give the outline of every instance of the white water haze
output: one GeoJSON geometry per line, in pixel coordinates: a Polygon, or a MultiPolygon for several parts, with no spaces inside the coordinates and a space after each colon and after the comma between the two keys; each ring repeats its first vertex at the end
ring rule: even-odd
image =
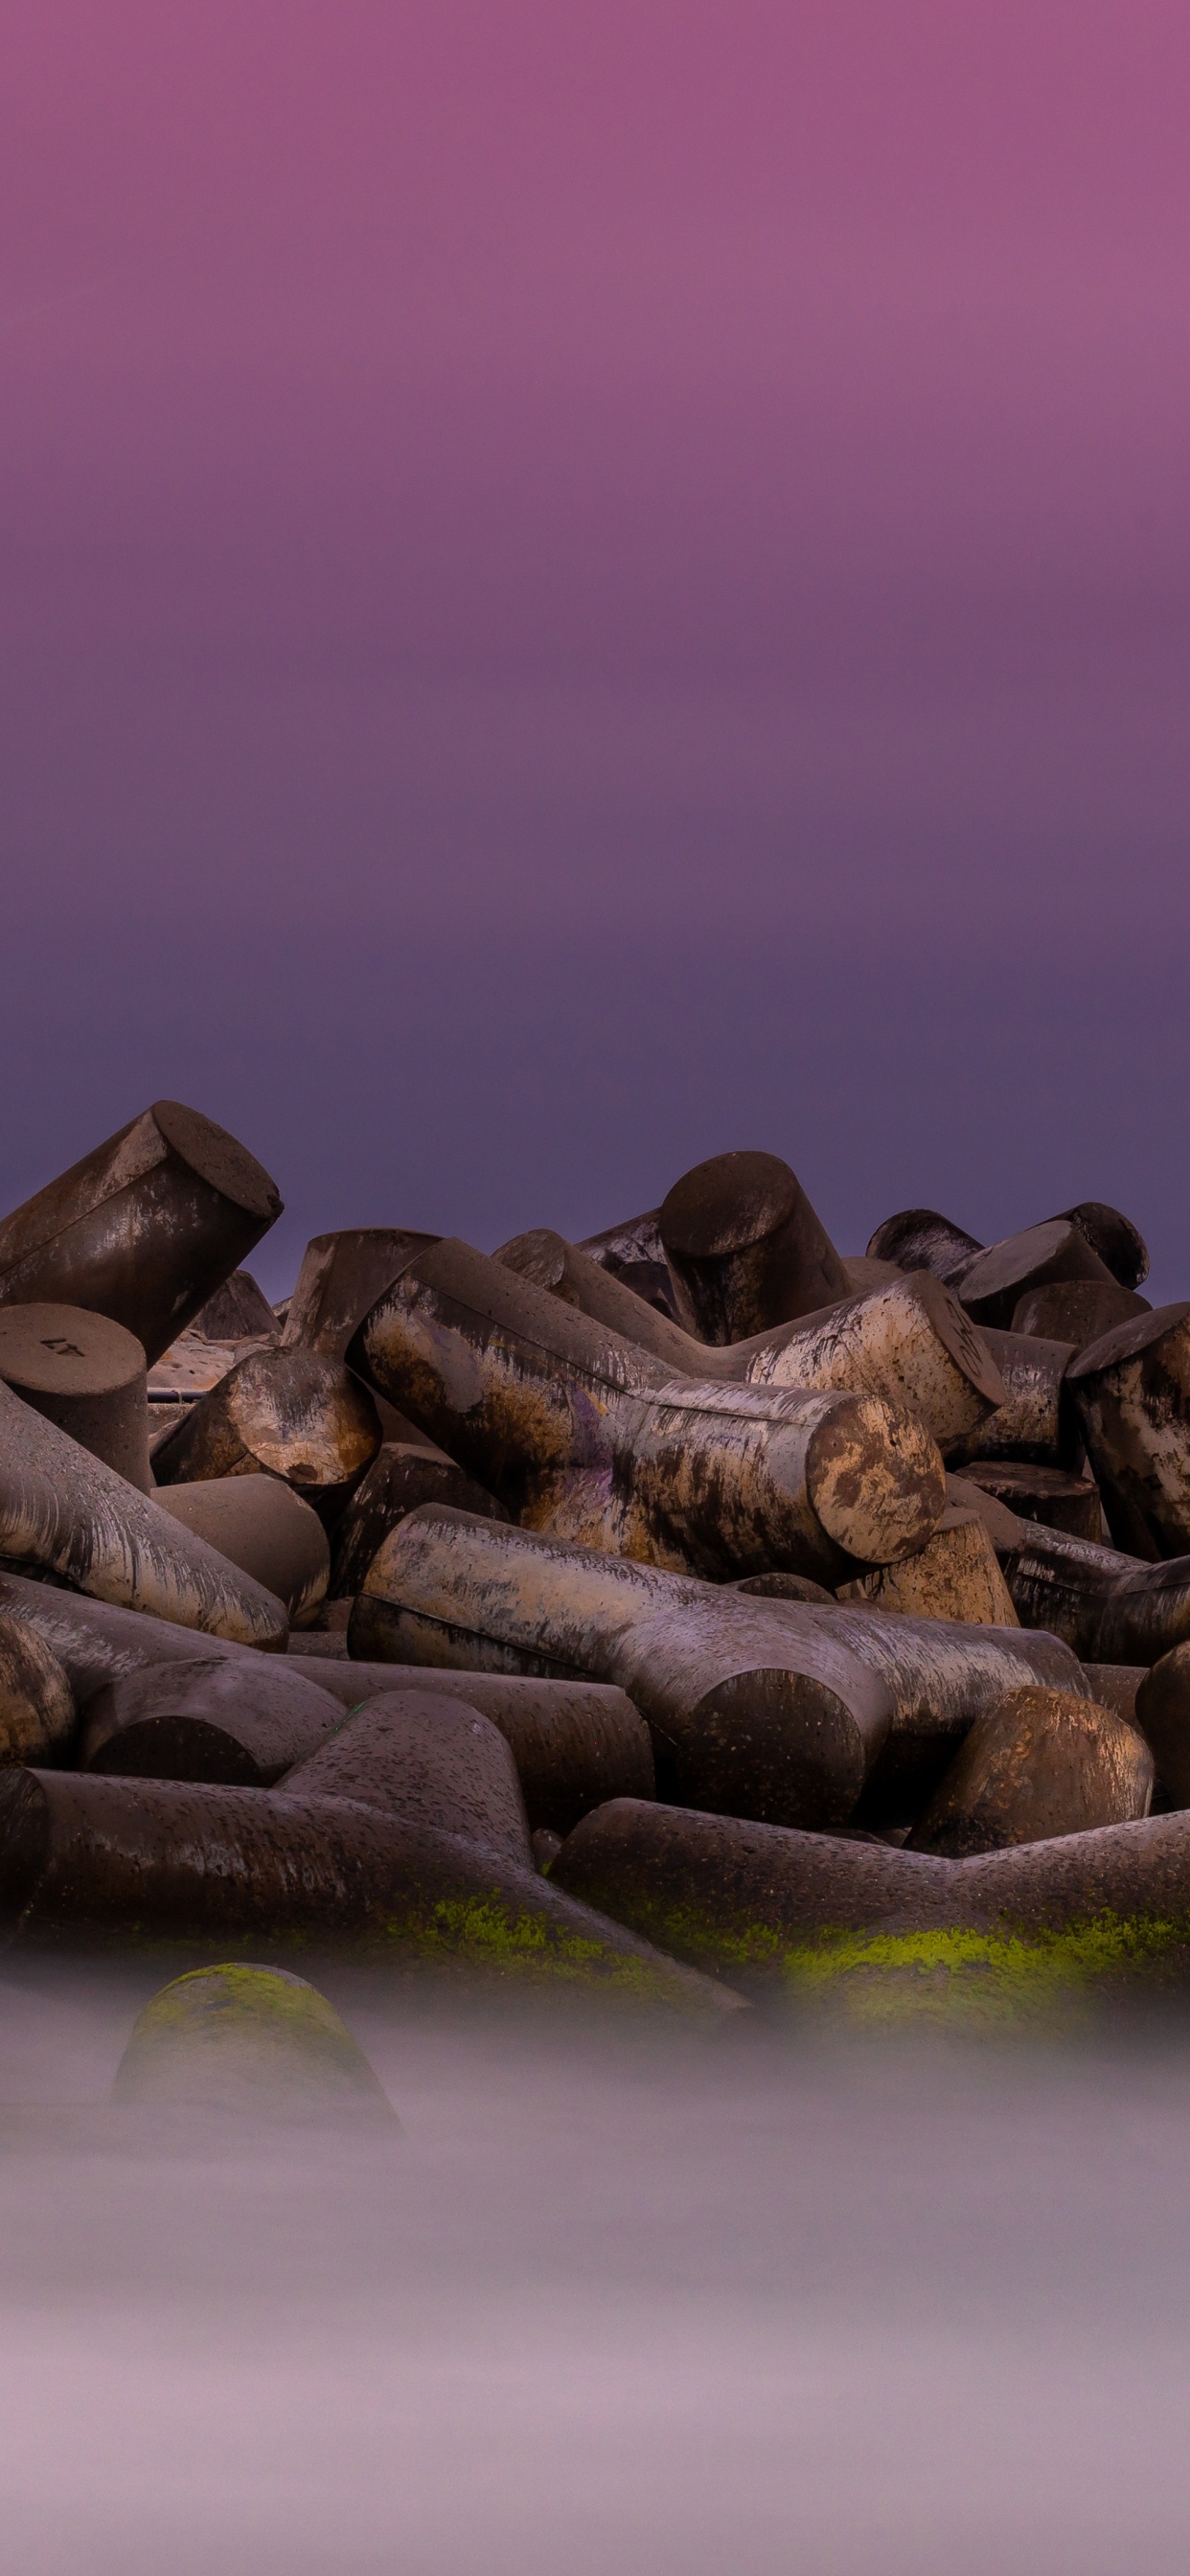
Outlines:
{"type": "Polygon", "coordinates": [[[934,2047],[752,2028],[705,2040],[475,2006],[362,1977],[322,1980],[365,2046],[401,2117],[399,2135],[224,2131],[190,2147],[100,2107],[152,1972],[7,1962],[0,1988],[0,2525],[5,2566],[32,2576],[508,2576],[792,2576],[1183,2576],[1190,2539],[1190,2060],[1180,2031],[1033,2048],[934,2047]]]}

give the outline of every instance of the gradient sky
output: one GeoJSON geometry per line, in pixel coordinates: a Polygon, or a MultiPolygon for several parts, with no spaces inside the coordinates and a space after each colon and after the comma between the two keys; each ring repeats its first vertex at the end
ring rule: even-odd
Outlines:
{"type": "Polygon", "coordinates": [[[279,1295],[311,1230],[369,1220],[461,1231],[485,1246],[533,1222],[580,1234],[653,1202],[691,1161],[736,1144],[785,1153],[847,1252],[897,1206],[937,1203],[986,1240],[1089,1194],[1124,1203],[1154,1244],[1156,1294],[1190,1293],[1186,1141],[1190,900],[1190,16],[1155,0],[251,0],[40,0],[6,24],[0,100],[0,725],[5,903],[0,1201],[12,1203],[158,1094],[183,1096],[232,1126],[275,1170],[289,1209],[256,1268],[279,1295]]]}

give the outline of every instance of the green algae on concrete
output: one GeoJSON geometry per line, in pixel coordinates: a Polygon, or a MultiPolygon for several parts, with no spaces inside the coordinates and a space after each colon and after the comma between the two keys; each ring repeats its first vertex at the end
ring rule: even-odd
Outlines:
{"type": "Polygon", "coordinates": [[[547,1916],[513,1909],[496,1886],[487,1894],[447,1898],[390,1921],[387,1928],[393,1950],[425,1967],[448,1967],[532,1985],[586,1987],[597,1995],[642,2002],[713,2020],[745,2008],[744,2000],[728,1986],[672,1957],[635,1941],[621,1949],[607,1935],[620,1932],[620,1927],[594,1922],[591,1936],[547,1916]]]}
{"type": "Polygon", "coordinates": [[[387,2097],[361,2049],[329,2002],[307,1981],[284,1969],[236,1962],[190,1971],[161,1988],[139,2015],[114,2080],[112,2098],[118,2104],[256,2113],[271,2118],[327,2117],[361,2110],[389,2121],[394,2117],[387,2097]]]}
{"type": "Polygon", "coordinates": [[[917,2024],[1000,2030],[1050,2027],[1083,2019],[1092,2003],[1117,1988],[1167,1983],[1172,1973],[1184,1976],[1190,1943],[1190,1926],[1102,1915],[1077,1927],[1055,1932],[982,1931],[971,1929],[829,1934],[785,1954],[781,1964],[786,1991],[801,2001],[868,2026],[917,2024]]]}
{"type": "MultiPolygon", "coordinates": [[[[1125,1988],[1170,1990],[1190,1980],[1190,1922],[1101,1913],[1059,1931],[956,1927],[847,1929],[826,1927],[801,1941],[763,1921],[701,1921],[692,1910],[658,1906],[648,1910],[648,1936],[686,1959],[740,1982],[745,1993],[779,1995],[817,2014],[875,2026],[920,2022],[959,2026],[1024,2027],[1077,2018],[1096,1998],[1125,1988]]],[[[636,1908],[637,1928],[644,1929],[645,1908],[636,1908]]]]}

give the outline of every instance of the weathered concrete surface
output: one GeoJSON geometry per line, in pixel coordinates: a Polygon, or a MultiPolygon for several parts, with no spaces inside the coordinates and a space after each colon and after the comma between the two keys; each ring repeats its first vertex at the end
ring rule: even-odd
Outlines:
{"type": "Polygon", "coordinates": [[[980,1333],[1006,1389],[1004,1402],[975,1430],[949,1448],[948,1461],[954,1468],[975,1460],[1017,1460],[1076,1472],[1082,1461],[1082,1435],[1076,1410],[1065,1385],[1067,1368],[1075,1353],[1072,1345],[985,1327],[980,1333]]]}
{"type": "Polygon", "coordinates": [[[1190,1641],[1181,1643],[1158,1660],[1138,1681],[1135,1696],[1135,1718],[1153,1752],[1161,1785],[1173,1807],[1190,1809],[1190,1641]]]}
{"type": "Polygon", "coordinates": [[[1081,1937],[1090,1973],[1190,1946],[1190,1813],[1153,1817],[961,1860],[904,1852],[872,1842],[810,1834],[682,1809],[618,1801],[584,1819],[552,1864],[550,1881],[700,1965],[734,1977],[756,1975],[795,1983],[829,1973],[841,1934],[889,1935],[888,1949],[924,1969],[962,1953],[945,1936],[972,1932],[1043,1947],[1081,1937]]]}
{"type": "Polygon", "coordinates": [[[867,1247],[867,1258],[888,1261],[907,1273],[925,1270],[951,1288],[956,1287],[984,1247],[977,1239],[939,1213],[928,1209],[909,1209],[888,1218],[875,1230],[867,1247]]]}
{"type": "Polygon", "coordinates": [[[965,1486],[975,1486],[1005,1507],[1018,1521],[1038,1523],[1099,1544],[1102,1538],[1102,1515],[1098,1488],[1085,1478],[1071,1476],[1063,1471],[1011,1460],[975,1461],[965,1464],[961,1472],[965,1486]]]}
{"type": "Polygon", "coordinates": [[[1148,1301],[1111,1280],[1074,1280],[1028,1289],[1017,1302],[1010,1320],[1010,1329],[1021,1334],[1069,1342],[1078,1349],[1124,1322],[1152,1310],[1148,1301]]]}
{"type": "Polygon", "coordinates": [[[894,1566],[882,1568],[850,1585],[840,1587],[839,1599],[870,1600],[876,1608],[922,1618],[1004,1626],[1017,1625],[1017,1615],[987,1530],[977,1512],[948,1503],[938,1527],[921,1551],[894,1566]]]}
{"type": "Polygon", "coordinates": [[[354,1711],[407,1682],[423,1694],[463,1700],[497,1727],[513,1754],[531,1828],[566,1834],[589,1809],[617,1795],[652,1798],[656,1786],[650,1732],[624,1690],[598,1682],[415,1666],[404,1669],[402,1663],[355,1661],[340,1665],[286,1658],[335,1695],[344,1710],[354,1711]]]}
{"type": "Polygon", "coordinates": [[[330,1568],[330,1546],[318,1515],[291,1486],[273,1474],[250,1473],[161,1487],[159,1506],[283,1602],[292,1627],[300,1628],[312,1618],[327,1593],[330,1568]]]}
{"type": "Polygon", "coordinates": [[[1068,1220],[1054,1219],[1002,1240],[981,1252],[965,1273],[958,1292],[965,1307],[977,1322],[992,1328],[1010,1329],[1017,1304],[1029,1291],[1061,1281],[1092,1281],[1109,1288],[1116,1284],[1080,1229],[1068,1220]]]}
{"type": "Polygon", "coordinates": [[[1156,1560],[1190,1552],[1190,1302],[1161,1308],[1120,1326],[1079,1352],[1068,1367],[1067,1379],[1113,1538],[1121,1549],[1156,1560]]]}
{"type": "Polygon", "coordinates": [[[736,2004],[613,1921],[602,1918],[530,1869],[521,1870],[470,1842],[343,1800],[158,1781],[132,1781],[23,1768],[0,1774],[0,1942],[115,1938],[120,1944],[240,1938],[366,1951],[387,1959],[479,1965],[520,1980],[582,1985],[695,2014],[715,2016],[736,2004]]]}
{"type": "Polygon", "coordinates": [[[288,1625],[282,1604],[166,1513],[157,1502],[134,1487],[0,1385],[0,1558],[48,1569],[95,1598],[150,1613],[183,1627],[214,1632],[239,1643],[283,1647],[288,1625]]]}
{"type": "Polygon", "coordinates": [[[159,1663],[110,1680],[83,1706],[79,1756],[82,1768],[106,1775],[270,1787],[317,1748],[343,1723],[338,1699],[295,1669],[292,1658],[240,1656],[159,1663]]]}
{"type": "Polygon", "coordinates": [[[1158,1565],[1128,1556],[1123,1552],[1033,1524],[1022,1524],[1022,1539],[1016,1549],[1001,1551],[1001,1564],[1020,1619],[1026,1627],[1046,1628],[1065,1639],[1081,1658],[1097,1662],[1152,1663],[1190,1635],[1190,1555],[1158,1565]]]}
{"type": "Polygon", "coordinates": [[[526,1525],[584,1544],[717,1577],[783,1568],[835,1583],[864,1565],[912,1552],[936,1526],[945,1498],[938,1447],[918,1419],[871,1396],[740,1387],[669,1378],[652,1354],[466,1246],[444,1241],[412,1264],[367,1318],[352,1353],[381,1392],[413,1417],[526,1525]]]}
{"type": "Polygon", "coordinates": [[[404,1521],[378,1557],[354,1611],[351,1644],[359,1652],[386,1636],[408,1660],[602,1680],[622,1687],[649,1723],[656,1759],[682,1797],[710,1807],[845,1822],[889,1727],[889,1695],[854,1654],[811,1628],[787,1624],[808,1615],[621,1559],[428,1507],[404,1521]]]}
{"type": "Polygon", "coordinates": [[[1118,1210],[1102,1202],[1082,1202],[1059,1214],[1076,1225],[1116,1281],[1127,1290],[1137,1290],[1149,1272],[1149,1253],[1143,1238],[1134,1224],[1118,1210]]]}
{"type": "Polygon", "coordinates": [[[846,1388],[880,1395],[920,1416],[945,1453],[972,1436],[1007,1400],[1008,1390],[983,1336],[973,1327],[955,1296],[925,1270],[886,1283],[768,1335],[738,1344],[730,1355],[747,1384],[846,1388]]]}
{"type": "Polygon", "coordinates": [[[74,1305],[38,1303],[0,1306],[0,1378],[25,1402],[140,1490],[151,1491],[146,1363],[143,1348],[133,1335],[111,1319],[74,1305]]]}
{"type": "Polygon", "coordinates": [[[503,1506],[450,1458],[420,1444],[385,1442],[352,1494],[336,1523],[331,1591],[336,1598],[354,1597],[361,1589],[370,1566],[385,1538],[410,1511],[429,1501],[500,1520],[508,1517],[503,1506]]]}
{"type": "Polygon", "coordinates": [[[397,1684],[350,1713],[319,1748],[296,1763],[283,1782],[292,1794],[348,1798],[446,1833],[459,1835],[528,1869],[535,1866],[524,1800],[513,1755],[501,1731],[461,1695],[453,1697],[419,1691],[415,1679],[403,1688],[397,1684]]]}
{"type": "Polygon", "coordinates": [[[0,1607],[0,1766],[33,1762],[50,1765],[69,1756],[75,1727],[75,1701],[65,1670],[46,1642],[20,1620],[0,1607]]]}
{"type": "Polygon", "coordinates": [[[791,1168],[774,1155],[734,1151],[711,1158],[690,1170],[670,1189],[659,1212],[658,1226],[677,1296],[680,1320],[703,1341],[719,1345],[737,1342],[848,1296],[849,1284],[841,1260],[791,1168]]]}
{"type": "Polygon", "coordinates": [[[234,2114],[272,2122],[365,2116],[395,2127],[393,2109],[362,2050],[329,2002],[307,1981],[281,1968],[232,1961],[190,1972],[164,1986],[139,2013],[113,2082],[112,2100],[121,2106],[234,2114]]]}
{"type": "Polygon", "coordinates": [[[955,1858],[1136,1820],[1148,1815],[1154,1786],[1154,1760],[1143,1735],[1100,1702],[1037,1686],[1012,1692],[976,1721],[925,1811],[910,1833],[907,1849],[955,1858]]]}
{"type": "Polygon", "coordinates": [[[0,1222],[0,1303],[64,1302],[110,1316],[138,1338],[151,1367],[283,1211],[280,1196],[267,1172],[236,1140],[202,1114],[176,1102],[160,1100],[0,1222]]]}
{"type": "Polygon", "coordinates": [[[838,1604],[829,1608],[759,1599],[447,1512],[424,1510],[405,1522],[378,1559],[353,1616],[352,1647],[369,1653],[382,1638],[406,1660],[531,1672],[583,1673],[620,1683],[649,1720],[665,1793],[738,1813],[815,1813],[819,1823],[845,1823],[865,1783],[892,1806],[926,1795],[979,1710],[1011,1683],[1031,1678],[1079,1688],[1079,1665],[1056,1639],[944,1622],[923,1622],[838,1604]]]}
{"type": "Polygon", "coordinates": [[[169,1441],[154,1454],[154,1469],[159,1486],[265,1473],[282,1478],[306,1496],[332,1506],[346,1499],[381,1446],[381,1425],[371,1396],[341,1361],[302,1349],[265,1349],[244,1360],[189,1412],[169,1441]]]}
{"type": "MultiPolygon", "coordinates": [[[[191,1661],[200,1650],[193,1631],[158,1616],[132,1611],[0,1567],[0,1615],[12,1618],[24,1632],[41,1638],[66,1673],[76,1704],[80,1706],[108,1681],[162,1661],[191,1661]]],[[[203,1658],[242,1655],[250,1649],[205,1632],[200,1645],[203,1658]]]]}
{"type": "Polygon", "coordinates": [[[342,1359],[362,1319],[411,1258],[441,1239],[436,1235],[388,1228],[346,1229],[314,1237],[307,1246],[288,1307],[281,1337],[284,1348],[304,1348],[334,1359],[342,1359]]]}

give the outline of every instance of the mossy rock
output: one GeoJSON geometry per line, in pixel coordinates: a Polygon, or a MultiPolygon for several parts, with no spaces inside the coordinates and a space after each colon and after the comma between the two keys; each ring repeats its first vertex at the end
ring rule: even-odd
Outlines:
{"type": "Polygon", "coordinates": [[[361,2110],[391,2121],[395,2116],[370,2064],[333,2007],[309,1982],[286,1970],[244,1963],[226,1963],[187,1972],[162,1988],[139,2014],[114,2080],[112,2098],[118,2104],[252,2113],[271,2118],[330,2117],[361,2110]]]}

